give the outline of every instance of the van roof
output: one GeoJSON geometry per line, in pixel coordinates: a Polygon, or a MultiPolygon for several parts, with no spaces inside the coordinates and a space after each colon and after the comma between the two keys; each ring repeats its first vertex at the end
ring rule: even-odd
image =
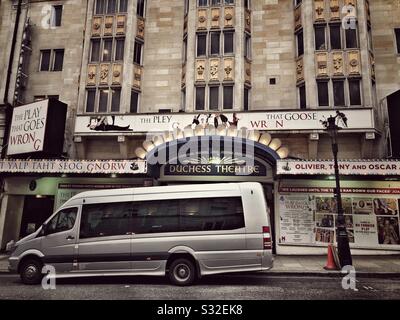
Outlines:
{"type": "Polygon", "coordinates": [[[223,183],[205,184],[179,185],[165,186],[143,187],[134,188],[112,189],[107,189],[91,191],[82,192],[76,195],[66,202],[69,202],[80,199],[85,198],[85,199],[95,197],[110,196],[135,195],[144,194],[178,192],[208,191],[229,191],[238,190],[240,185],[260,185],[256,182],[242,182],[240,183],[223,183]]]}

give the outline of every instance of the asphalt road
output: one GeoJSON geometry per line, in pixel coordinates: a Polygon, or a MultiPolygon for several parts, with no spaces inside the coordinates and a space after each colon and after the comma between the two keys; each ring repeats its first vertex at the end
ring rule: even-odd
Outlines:
{"type": "Polygon", "coordinates": [[[0,299],[21,299],[25,300],[62,299],[94,300],[99,299],[132,299],[137,300],[141,299],[150,300],[155,299],[178,300],[192,299],[213,300],[230,299],[237,300],[248,300],[259,299],[263,300],[300,299],[310,300],[341,299],[347,300],[352,299],[400,299],[400,278],[392,279],[362,278],[357,280],[356,286],[359,291],[346,290],[342,289],[340,277],[281,276],[269,274],[224,275],[203,278],[196,284],[190,287],[181,287],[171,286],[165,278],[151,277],[110,277],[96,278],[62,279],[57,280],[55,290],[45,290],[40,286],[28,286],[21,284],[18,275],[0,274],[0,299]]]}

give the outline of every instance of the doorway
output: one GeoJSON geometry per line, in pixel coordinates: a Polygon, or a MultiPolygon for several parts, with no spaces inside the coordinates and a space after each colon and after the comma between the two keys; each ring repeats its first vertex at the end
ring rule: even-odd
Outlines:
{"type": "Polygon", "coordinates": [[[49,216],[53,213],[54,205],[54,196],[25,196],[25,198],[23,210],[20,231],[19,237],[22,238],[32,233],[38,229],[49,216]]]}

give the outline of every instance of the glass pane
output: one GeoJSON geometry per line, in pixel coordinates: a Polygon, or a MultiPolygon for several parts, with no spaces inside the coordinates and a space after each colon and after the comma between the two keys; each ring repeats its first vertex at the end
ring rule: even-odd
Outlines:
{"type": "Polygon", "coordinates": [[[219,5],[221,1],[222,0],[211,0],[211,4],[214,5],[219,5]]]}
{"type": "Polygon", "coordinates": [[[86,111],[87,112],[94,112],[95,110],[95,90],[88,90],[87,93],[86,111]]]}
{"type": "Polygon", "coordinates": [[[122,61],[124,58],[124,39],[117,39],[116,42],[116,48],[115,57],[115,61],[122,61]]]}
{"type": "Polygon", "coordinates": [[[225,54],[229,54],[234,52],[233,45],[233,39],[234,33],[232,32],[228,32],[224,33],[224,52],[225,54]]]}
{"type": "Polygon", "coordinates": [[[202,56],[206,55],[206,38],[207,38],[206,34],[198,34],[197,37],[197,56],[202,56]]]}
{"type": "Polygon", "coordinates": [[[106,0],[96,0],[96,14],[104,14],[105,12],[105,6],[106,0]]]}
{"type": "Polygon", "coordinates": [[[297,34],[297,52],[298,56],[300,56],[304,54],[304,40],[303,33],[302,31],[297,34]]]}
{"type": "Polygon", "coordinates": [[[198,6],[207,6],[208,4],[208,0],[198,0],[198,6]]]}
{"type": "Polygon", "coordinates": [[[139,42],[135,41],[134,52],[134,63],[141,65],[141,58],[142,44],[139,42]]]}
{"type": "Polygon", "coordinates": [[[304,84],[303,86],[299,87],[300,103],[300,107],[301,109],[305,109],[307,108],[306,103],[306,88],[304,84]]]}
{"type": "Polygon", "coordinates": [[[249,110],[249,91],[250,91],[248,88],[244,88],[244,110],[247,110],[245,111],[249,110]]]}
{"type": "Polygon", "coordinates": [[[116,8],[117,0],[108,0],[107,13],[110,14],[114,14],[116,12],[116,8]]]}
{"type": "Polygon", "coordinates": [[[111,111],[114,112],[118,112],[120,109],[120,98],[121,90],[119,89],[113,89],[112,92],[112,98],[111,111]]]}
{"type": "Polygon", "coordinates": [[[139,93],[135,91],[131,91],[130,111],[132,113],[137,113],[138,109],[139,97],[139,93]]]}
{"type": "Polygon", "coordinates": [[[340,49],[342,48],[341,41],[341,35],[340,30],[341,26],[339,25],[332,25],[334,26],[330,26],[330,31],[331,45],[331,49],[340,49]]]}
{"type": "Polygon", "coordinates": [[[357,34],[357,30],[355,29],[347,29],[346,32],[346,48],[358,48],[357,34]]]}
{"type": "Polygon", "coordinates": [[[77,208],[69,208],[71,209],[66,209],[61,211],[59,214],[59,218],[57,224],[56,232],[60,232],[65,231],[72,229],[75,223],[77,214],[77,208]]]}
{"type": "Polygon", "coordinates": [[[196,110],[204,110],[205,108],[205,88],[203,87],[197,87],[196,90],[196,107],[195,105],[196,110]]]}
{"type": "Polygon", "coordinates": [[[55,50],[54,65],[53,71],[62,71],[63,67],[64,51],[65,50],[61,49],[59,50],[55,50]]]}
{"type": "Polygon", "coordinates": [[[62,11],[63,7],[62,5],[58,5],[53,7],[54,9],[54,18],[52,20],[54,23],[53,27],[54,26],[61,26],[62,16],[62,11]]]}
{"type": "Polygon", "coordinates": [[[112,47],[112,39],[107,39],[103,41],[103,57],[102,61],[108,62],[111,61],[112,47]]]}
{"type": "Polygon", "coordinates": [[[42,50],[41,53],[41,60],[40,71],[49,71],[50,63],[50,58],[51,50],[42,50]]]}
{"type": "Polygon", "coordinates": [[[218,32],[212,32],[211,35],[211,47],[210,54],[213,54],[218,55],[220,52],[220,33],[218,32]]]}
{"type": "Polygon", "coordinates": [[[144,17],[145,5],[145,0],[137,0],[137,15],[141,17],[144,17]]]}
{"type": "Polygon", "coordinates": [[[127,11],[127,4],[128,0],[120,0],[119,7],[119,12],[122,13],[126,13],[127,11]]]}
{"type": "Polygon", "coordinates": [[[318,82],[318,92],[319,106],[329,106],[328,86],[328,82],[318,82]]]}
{"type": "Polygon", "coordinates": [[[212,110],[218,110],[219,104],[219,87],[210,87],[209,105],[209,109],[212,110]]]}
{"type": "Polygon", "coordinates": [[[226,109],[232,109],[233,107],[233,87],[231,86],[224,86],[223,89],[224,94],[223,99],[223,108],[226,109]]]}
{"type": "Polygon", "coordinates": [[[315,46],[316,50],[326,50],[325,30],[325,26],[316,26],[315,29],[315,46]]]}
{"type": "Polygon", "coordinates": [[[225,0],[225,4],[234,4],[235,1],[233,0],[225,0]]]}
{"type": "Polygon", "coordinates": [[[350,100],[350,105],[357,105],[357,106],[361,105],[361,98],[360,85],[360,81],[358,80],[349,80],[349,84],[350,100]]]}
{"type": "Polygon", "coordinates": [[[400,55],[400,28],[396,28],[398,29],[395,29],[396,40],[397,44],[397,51],[400,55]]]}
{"type": "Polygon", "coordinates": [[[90,61],[93,62],[99,62],[100,60],[100,40],[92,40],[91,49],[91,57],[90,61]]]}
{"type": "Polygon", "coordinates": [[[108,98],[109,90],[107,89],[102,89],[100,90],[99,99],[99,112],[107,112],[108,98]]]}
{"type": "Polygon", "coordinates": [[[345,105],[344,86],[344,81],[334,81],[333,84],[334,98],[334,102],[335,106],[343,106],[345,105]]]}

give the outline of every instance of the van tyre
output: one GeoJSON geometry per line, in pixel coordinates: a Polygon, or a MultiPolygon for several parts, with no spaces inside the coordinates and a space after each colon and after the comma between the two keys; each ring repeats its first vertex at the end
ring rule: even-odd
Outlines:
{"type": "Polygon", "coordinates": [[[169,270],[169,278],[172,284],[180,286],[186,286],[190,285],[195,281],[196,277],[196,270],[195,266],[193,262],[189,260],[184,258],[179,259],[175,260],[171,263],[169,270]]]}
{"type": "Polygon", "coordinates": [[[34,259],[29,259],[25,261],[24,261],[20,269],[20,276],[23,283],[26,284],[30,285],[39,284],[43,278],[42,271],[43,264],[38,260],[34,259]]]}

